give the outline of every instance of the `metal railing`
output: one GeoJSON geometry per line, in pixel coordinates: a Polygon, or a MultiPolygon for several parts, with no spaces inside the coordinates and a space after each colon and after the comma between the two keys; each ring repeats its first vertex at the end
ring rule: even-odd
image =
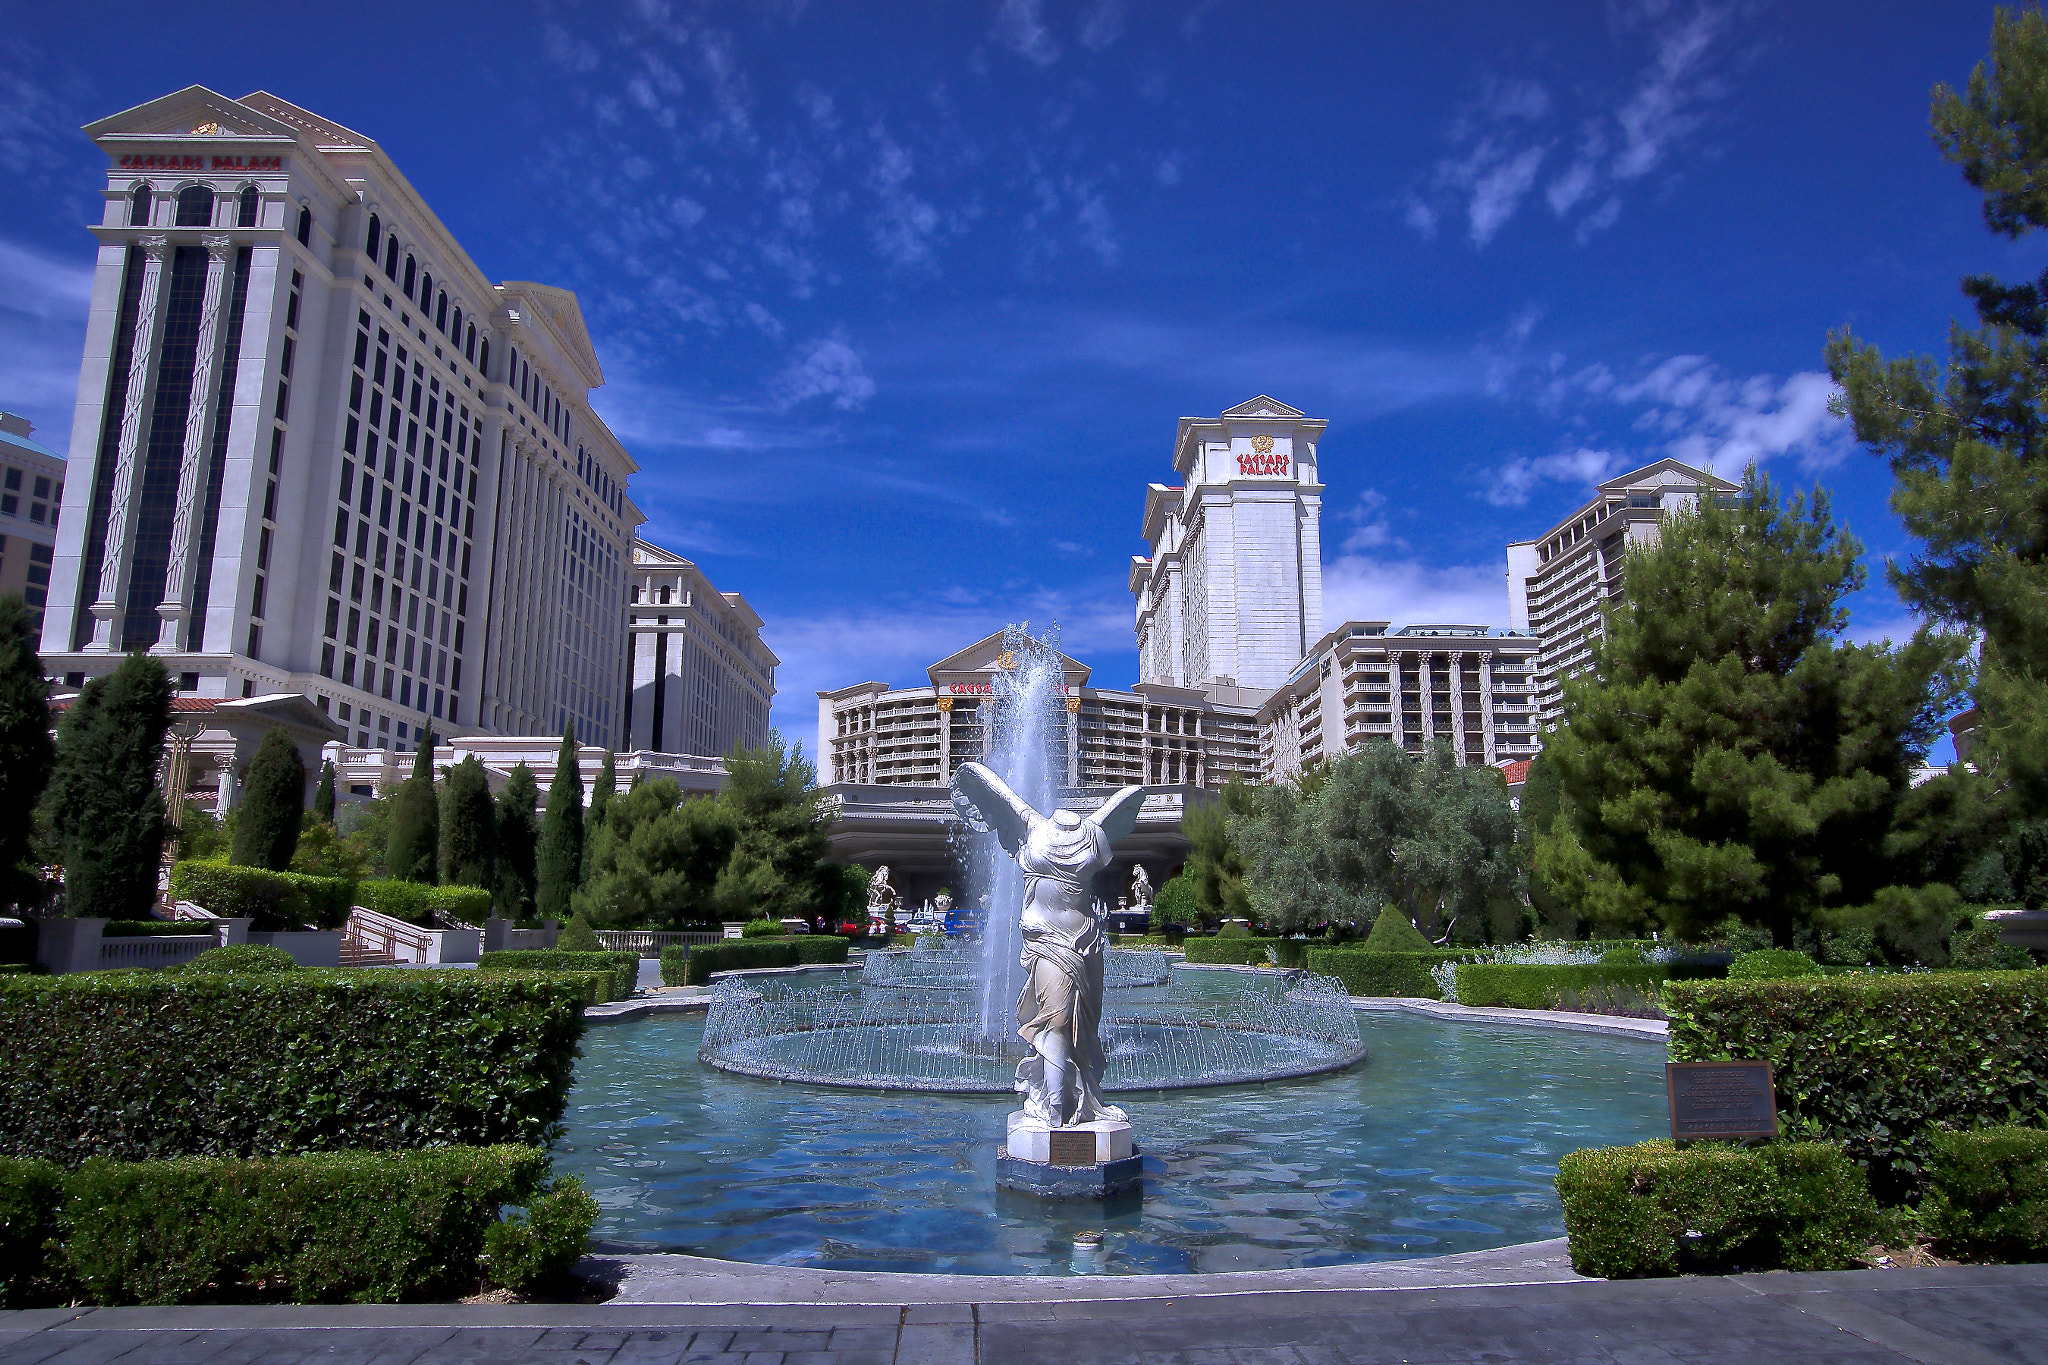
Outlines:
{"type": "Polygon", "coordinates": [[[716,932],[686,931],[646,931],[600,930],[595,932],[600,946],[607,951],[636,951],[644,958],[657,958],[665,948],[678,945],[694,945],[714,943],[722,940],[723,934],[716,932]]]}
{"type": "Polygon", "coordinates": [[[411,923],[358,906],[352,909],[344,930],[345,941],[360,953],[386,956],[398,962],[428,962],[433,948],[432,932],[411,923]]]}

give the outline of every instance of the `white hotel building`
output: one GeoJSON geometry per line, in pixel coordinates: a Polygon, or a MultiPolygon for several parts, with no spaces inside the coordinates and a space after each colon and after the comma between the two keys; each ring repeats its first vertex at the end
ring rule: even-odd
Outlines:
{"type": "Polygon", "coordinates": [[[767,740],[777,658],[759,638],[763,621],[740,594],[719,592],[694,562],[639,539],[632,546],[632,581],[629,595],[630,685],[625,704],[623,749],[721,757],[736,747],[756,747],[767,740]]]}
{"type": "Polygon", "coordinates": [[[234,100],[195,86],[88,126],[108,160],[99,248],[42,651],[50,669],[74,686],[140,648],[160,656],[183,694],[212,699],[295,692],[310,697],[353,748],[409,747],[422,727],[441,734],[556,734],[571,720],[586,743],[624,747],[627,565],[640,515],[625,492],[636,465],[586,403],[603,377],[573,294],[541,284],[490,281],[373,141],[266,93],[234,100]]]}
{"type": "Polygon", "coordinates": [[[1562,715],[1563,681],[1589,667],[1593,643],[1604,633],[1603,608],[1622,591],[1622,565],[1629,546],[1656,543],[1665,516],[1692,508],[1702,487],[1724,498],[1739,492],[1737,485],[1669,457],[1598,485],[1593,498],[1536,539],[1506,546],[1511,628],[1542,640],[1535,671],[1537,719],[1542,730],[1554,729],[1562,715]]]}

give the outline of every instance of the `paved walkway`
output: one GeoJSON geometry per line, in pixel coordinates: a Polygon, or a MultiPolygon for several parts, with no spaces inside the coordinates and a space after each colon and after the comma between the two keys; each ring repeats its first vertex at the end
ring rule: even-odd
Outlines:
{"type": "Polygon", "coordinates": [[[244,1365],[314,1361],[388,1365],[642,1365],[1376,1365],[1487,1362],[1587,1365],[1920,1363],[2048,1362],[2048,1266],[1796,1274],[1610,1283],[1589,1281],[1457,1288],[1262,1292],[1186,1298],[1061,1300],[1057,1281],[1038,1302],[922,1304],[287,1307],[46,1310],[0,1314],[0,1362],[90,1364],[112,1361],[244,1365]]]}

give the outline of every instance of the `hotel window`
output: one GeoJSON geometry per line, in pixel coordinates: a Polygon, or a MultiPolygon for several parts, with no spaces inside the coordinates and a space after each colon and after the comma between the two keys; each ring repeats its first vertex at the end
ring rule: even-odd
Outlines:
{"type": "Polygon", "coordinates": [[[398,277],[399,245],[395,234],[388,235],[383,268],[385,275],[395,281],[398,277]]]}
{"type": "Polygon", "coordinates": [[[309,207],[302,207],[299,214],[297,226],[297,240],[301,245],[310,246],[310,239],[312,224],[312,215],[309,207]]]}
{"type": "Polygon", "coordinates": [[[149,226],[152,201],[151,187],[145,183],[135,186],[131,196],[129,222],[130,226],[149,226]]]}
{"type": "Polygon", "coordinates": [[[207,185],[192,185],[178,192],[175,227],[206,227],[211,225],[214,202],[213,190],[207,185]]]}
{"type": "Polygon", "coordinates": [[[380,219],[376,214],[372,214],[369,221],[365,249],[374,264],[378,253],[379,241],[382,234],[380,219]]]}
{"type": "Polygon", "coordinates": [[[416,260],[410,255],[406,255],[403,276],[403,289],[409,300],[413,297],[417,276],[416,260]]]}
{"type": "Polygon", "coordinates": [[[258,194],[257,188],[253,184],[242,187],[239,197],[237,226],[246,228],[257,226],[258,194]]]}

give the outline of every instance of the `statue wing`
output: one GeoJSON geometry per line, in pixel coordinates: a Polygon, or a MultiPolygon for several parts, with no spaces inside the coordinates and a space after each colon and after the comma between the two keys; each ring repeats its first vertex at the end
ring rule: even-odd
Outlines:
{"type": "Polygon", "coordinates": [[[1112,847],[1134,831],[1145,794],[1144,786],[1134,785],[1119,789],[1096,811],[1087,818],[1101,827],[1112,847]]]}
{"type": "Polygon", "coordinates": [[[953,803],[956,810],[972,827],[994,829],[1005,851],[1013,856],[1029,837],[1033,822],[1044,818],[1004,783],[993,771],[978,763],[970,762],[961,765],[952,776],[953,803]]]}

